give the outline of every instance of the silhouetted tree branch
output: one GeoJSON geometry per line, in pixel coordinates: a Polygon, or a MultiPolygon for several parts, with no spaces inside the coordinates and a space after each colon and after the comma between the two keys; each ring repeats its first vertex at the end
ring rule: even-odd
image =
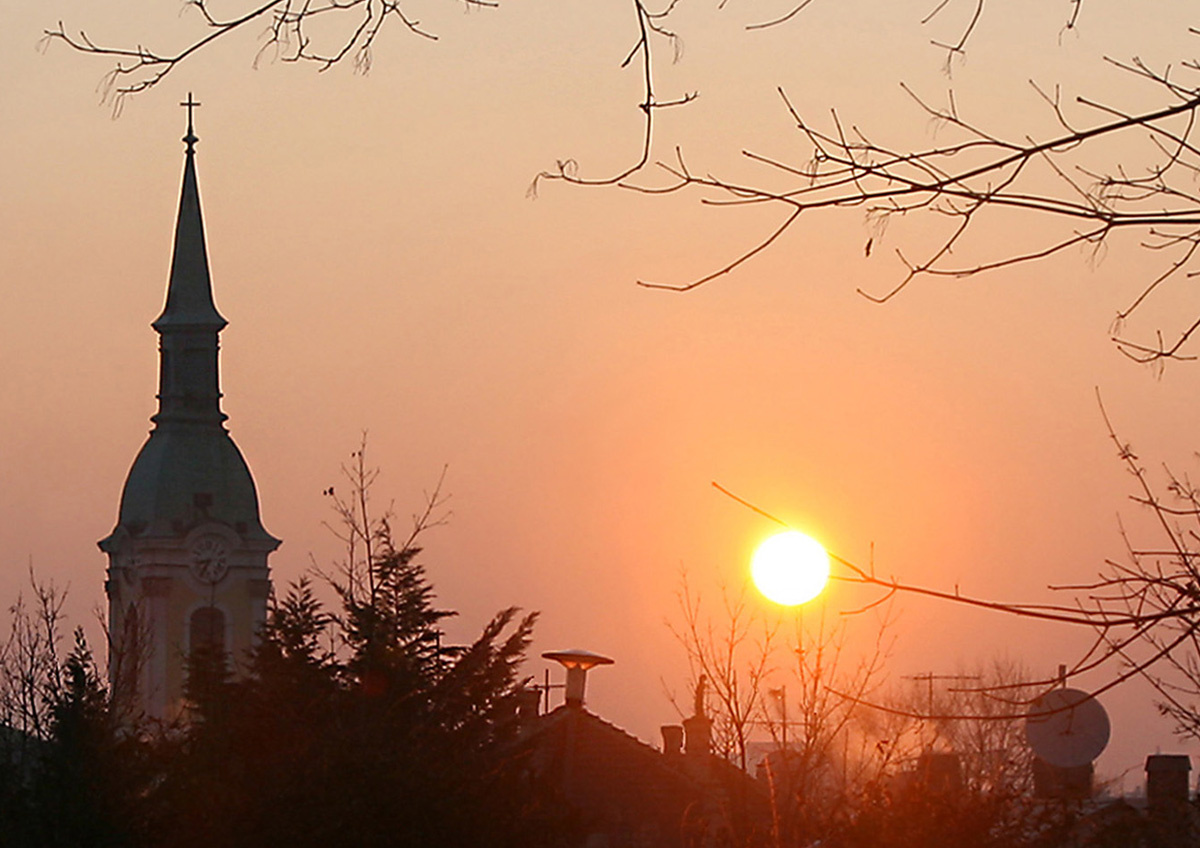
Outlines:
{"type": "Polygon", "coordinates": [[[797,610],[786,646],[791,662],[781,662],[761,714],[777,750],[766,762],[779,844],[808,844],[828,837],[855,793],[893,773],[904,746],[901,741],[905,730],[891,726],[881,736],[879,723],[864,722],[863,701],[878,697],[884,683],[891,644],[889,616],[879,619],[872,644],[854,658],[847,650],[848,633],[845,618],[829,627],[823,606],[819,607],[816,626],[806,626],[803,612],[797,610]]]}
{"type": "Polygon", "coordinates": [[[732,596],[728,590],[722,591],[722,610],[715,616],[707,610],[684,574],[681,578],[677,599],[682,621],[678,624],[668,622],[668,627],[685,652],[689,670],[688,689],[694,691],[702,678],[716,703],[712,715],[714,722],[714,741],[717,752],[744,770],[747,766],[747,747],[754,724],[760,720],[764,695],[764,682],[774,667],[774,644],[778,634],[778,624],[767,623],[746,602],[746,586],[732,596]]]}
{"type": "MultiPolygon", "coordinates": [[[[227,35],[246,29],[252,23],[266,23],[256,60],[266,56],[286,63],[312,63],[322,72],[348,59],[357,71],[365,73],[371,69],[374,45],[382,29],[391,21],[419,37],[436,40],[438,36],[422,27],[420,21],[409,14],[404,0],[270,0],[226,19],[215,14],[210,0],[183,0],[184,10],[194,9],[202,24],[198,35],[179,50],[165,51],[140,45],[133,47],[115,47],[98,44],[82,30],[70,31],[62,21],[44,31],[43,46],[60,41],[78,52],[115,59],[117,64],[105,76],[101,88],[119,113],[124,97],[152,89],[182,63],[227,35]]],[[[494,0],[458,0],[466,6],[489,7],[499,5],[494,0]]]]}
{"type": "MultiPolygon", "coordinates": [[[[1137,297],[1116,312],[1113,338],[1124,353],[1139,362],[1186,358],[1185,346],[1200,328],[1200,319],[1172,335],[1147,341],[1124,337],[1122,325],[1163,283],[1196,273],[1195,256],[1200,240],[1200,197],[1191,182],[1200,171],[1200,154],[1193,138],[1200,86],[1184,77],[1200,69],[1195,59],[1157,69],[1137,59],[1109,61],[1152,85],[1148,108],[1129,111],[1079,95],[1068,105],[1061,92],[1036,89],[1060,127],[1058,134],[1004,136],[962,116],[952,94],[939,106],[909,91],[919,111],[956,137],[953,141],[920,149],[891,145],[834,112],[822,122],[801,115],[779,86],[783,106],[810,153],[806,159],[782,160],[744,149],[743,157],[761,167],[760,178],[739,182],[690,167],[678,148],[668,161],[654,158],[655,115],[660,109],[689,103],[698,92],[659,97],[654,60],[664,46],[678,56],[680,42],[675,22],[680,1],[628,0],[634,42],[618,65],[637,68],[641,82],[641,127],[634,155],[610,173],[592,175],[575,159],[565,158],[533,179],[530,195],[547,179],[582,186],[613,186],[653,194],[700,191],[706,204],[721,206],[774,206],[780,209],[779,221],[718,269],[686,282],[638,281],[644,286],[686,292],[735,271],[799,224],[802,212],[851,207],[861,208],[874,232],[864,247],[870,254],[891,219],[926,214],[943,233],[935,245],[917,252],[896,248],[902,270],[894,286],[862,294],[883,303],[922,277],[961,278],[1049,257],[1073,248],[1101,249],[1117,231],[1137,232],[1147,249],[1164,257],[1137,297]],[[1036,217],[1039,226],[1025,228],[1026,243],[991,245],[992,254],[959,261],[969,242],[976,248],[997,215],[1016,212],[1036,217]],[[1099,170],[1086,158],[1103,143],[1133,135],[1150,139],[1156,153],[1145,163],[1114,162],[1099,170]]],[[[227,18],[217,14],[208,0],[186,0],[201,26],[196,36],[178,50],[104,45],[62,23],[45,31],[44,42],[62,42],[78,52],[116,59],[103,84],[118,110],[122,97],[151,89],[181,63],[218,40],[253,23],[266,23],[258,57],[316,64],[321,71],[347,61],[360,71],[369,70],[377,37],[391,22],[420,37],[435,38],[407,11],[404,0],[277,0],[247,7],[227,18]]],[[[1000,8],[983,0],[937,0],[921,22],[951,27],[951,37],[930,39],[946,56],[947,66],[966,51],[972,38],[1000,8]]],[[[783,13],[751,25],[750,30],[801,24],[811,0],[800,0],[783,13]]],[[[1070,0],[1062,30],[1077,30],[1083,1],[1070,0]]],[[[469,6],[495,6],[494,0],[461,0],[469,6]]]]}
{"type": "MultiPolygon", "coordinates": [[[[1128,562],[1110,560],[1094,581],[1047,587],[1071,595],[1073,604],[1032,604],[1008,603],[910,584],[896,578],[877,576],[873,565],[865,568],[832,553],[830,557],[844,569],[832,579],[878,590],[881,595],[861,608],[842,612],[855,616],[905,594],[963,605],[982,611],[1088,628],[1097,634],[1090,648],[1059,676],[995,683],[977,690],[1007,708],[982,714],[978,709],[958,713],[932,712],[910,705],[886,704],[827,683],[840,698],[897,716],[923,720],[1006,722],[1029,716],[1033,701],[1042,691],[1088,672],[1110,669],[1106,682],[1090,690],[1095,697],[1137,677],[1149,681],[1161,697],[1160,711],[1174,720],[1178,731],[1200,739],[1200,491],[1189,479],[1166,470],[1165,494],[1161,495],[1131,446],[1119,438],[1101,405],[1110,438],[1137,489],[1131,500],[1149,513],[1164,542],[1151,548],[1128,545],[1128,562]]],[[[714,482],[713,487],[759,514],[786,527],[783,521],[714,482]]]]}

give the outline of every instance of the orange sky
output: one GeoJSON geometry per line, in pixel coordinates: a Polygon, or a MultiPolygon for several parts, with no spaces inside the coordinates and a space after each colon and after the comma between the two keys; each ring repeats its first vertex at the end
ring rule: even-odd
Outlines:
{"type": "MultiPolygon", "coordinates": [[[[633,280],[681,281],[715,269],[750,244],[779,213],[703,209],[692,195],[662,198],[544,184],[536,202],[524,197],[534,173],[570,156],[595,175],[621,167],[638,148],[637,78],[617,67],[631,43],[633,25],[623,4],[538,0],[464,14],[456,4],[427,4],[420,16],[442,38],[433,44],[394,30],[380,41],[370,76],[253,61],[253,33],[199,56],[112,120],[94,91],[107,63],[36,45],[41,29],[61,19],[110,44],[182,37],[194,21],[150,0],[103,4],[52,1],[9,9],[0,32],[0,263],[5,287],[0,420],[0,598],[14,598],[29,566],[71,587],[70,613],[81,621],[103,600],[104,559],[94,545],[113,525],[122,480],[150,425],[157,363],[151,322],[162,305],[182,158],[183,96],[196,92],[199,175],[217,303],[232,324],[223,335],[223,385],[230,429],[256,474],[266,528],[286,541],[272,560],[278,582],[337,557],[322,492],[366,428],[384,497],[407,515],[447,464],[453,521],[426,540],[431,574],[463,637],[510,603],[543,611],[534,652],[577,645],[617,659],[590,682],[589,703],[650,742],[674,715],[662,691],[683,684],[683,656],[666,629],[681,568],[709,595],[742,581],[749,551],[771,526],[709,487],[714,479],[855,559],[910,581],[1012,600],[1047,600],[1046,584],[1086,580],[1123,549],[1114,516],[1138,519],[1094,401],[1098,386],[1117,425],[1151,464],[1194,462],[1200,366],[1170,367],[1161,378],[1124,360],[1106,340],[1109,321],[1155,270],[1131,239],[1114,243],[1100,262],[1083,253],[974,280],[921,283],[887,306],[870,305],[854,289],[886,290],[902,273],[891,249],[929,239],[928,220],[897,224],[867,260],[861,212],[810,216],[765,256],[689,296],[642,290],[633,280]]],[[[680,143],[694,169],[751,178],[738,150],[804,156],[773,89],[782,84],[802,112],[820,120],[829,110],[898,145],[930,143],[935,129],[899,92],[900,79],[937,99],[949,84],[930,39],[949,35],[918,24],[927,3],[863,1],[814,5],[789,26],[757,34],[742,30],[764,7],[684,3],[678,19],[685,52],[660,68],[660,97],[699,91],[696,103],[662,115],[656,149],[664,157],[680,143]]],[[[1144,21],[1120,3],[1087,3],[1080,32],[1058,39],[1064,9],[1026,0],[996,6],[951,80],[962,112],[1000,132],[1052,127],[1025,80],[1029,77],[1130,104],[1142,90],[1099,64],[1102,53],[1164,61],[1192,55],[1177,20],[1144,21]]],[[[892,675],[950,671],[1007,653],[1041,675],[1072,659],[1085,635],[909,601],[901,607],[892,675]]],[[[1100,770],[1139,778],[1142,756],[1181,749],[1138,688],[1107,696],[1115,737],[1100,770]]],[[[1147,319],[1195,315],[1196,301],[1177,289],[1152,304],[1147,319]]],[[[1028,234],[1029,222],[999,222],[977,248],[1002,250],[1028,234]]]]}

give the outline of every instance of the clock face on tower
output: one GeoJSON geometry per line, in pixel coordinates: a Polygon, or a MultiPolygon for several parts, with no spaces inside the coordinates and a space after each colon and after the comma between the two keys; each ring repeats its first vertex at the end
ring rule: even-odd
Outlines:
{"type": "Polygon", "coordinates": [[[229,545],[222,537],[210,534],[199,537],[191,546],[191,573],[200,581],[214,584],[222,580],[228,570],[229,545]]]}

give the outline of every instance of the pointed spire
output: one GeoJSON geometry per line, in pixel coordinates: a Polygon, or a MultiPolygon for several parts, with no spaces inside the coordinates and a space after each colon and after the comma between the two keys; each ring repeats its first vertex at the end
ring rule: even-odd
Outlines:
{"type": "Polygon", "coordinates": [[[177,220],[170,278],[164,311],[152,325],[160,333],[172,327],[184,327],[219,331],[228,323],[217,310],[213,300],[194,159],[196,138],[193,126],[193,107],[198,106],[189,92],[188,100],[180,104],[188,108],[188,128],[183,140],[187,146],[179,210],[177,220]]]}
{"type": "Polygon", "coordinates": [[[188,131],[183,140],[187,146],[171,270],[163,313],[151,324],[161,337],[160,350],[159,412],[151,419],[158,425],[178,423],[220,425],[226,418],[220,407],[219,370],[219,332],[228,324],[217,310],[213,299],[195,167],[195,135],[192,122],[192,108],[197,105],[190,95],[184,104],[189,109],[188,131]]]}

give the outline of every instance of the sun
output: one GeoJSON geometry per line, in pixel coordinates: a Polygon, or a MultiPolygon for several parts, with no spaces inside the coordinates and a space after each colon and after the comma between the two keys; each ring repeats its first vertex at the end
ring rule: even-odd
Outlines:
{"type": "Polygon", "coordinates": [[[827,553],[817,541],[799,531],[787,531],[769,537],[759,545],[751,561],[751,574],[755,585],[762,594],[775,603],[787,606],[799,605],[813,599],[824,589],[830,575],[830,561],[827,553]]]}

